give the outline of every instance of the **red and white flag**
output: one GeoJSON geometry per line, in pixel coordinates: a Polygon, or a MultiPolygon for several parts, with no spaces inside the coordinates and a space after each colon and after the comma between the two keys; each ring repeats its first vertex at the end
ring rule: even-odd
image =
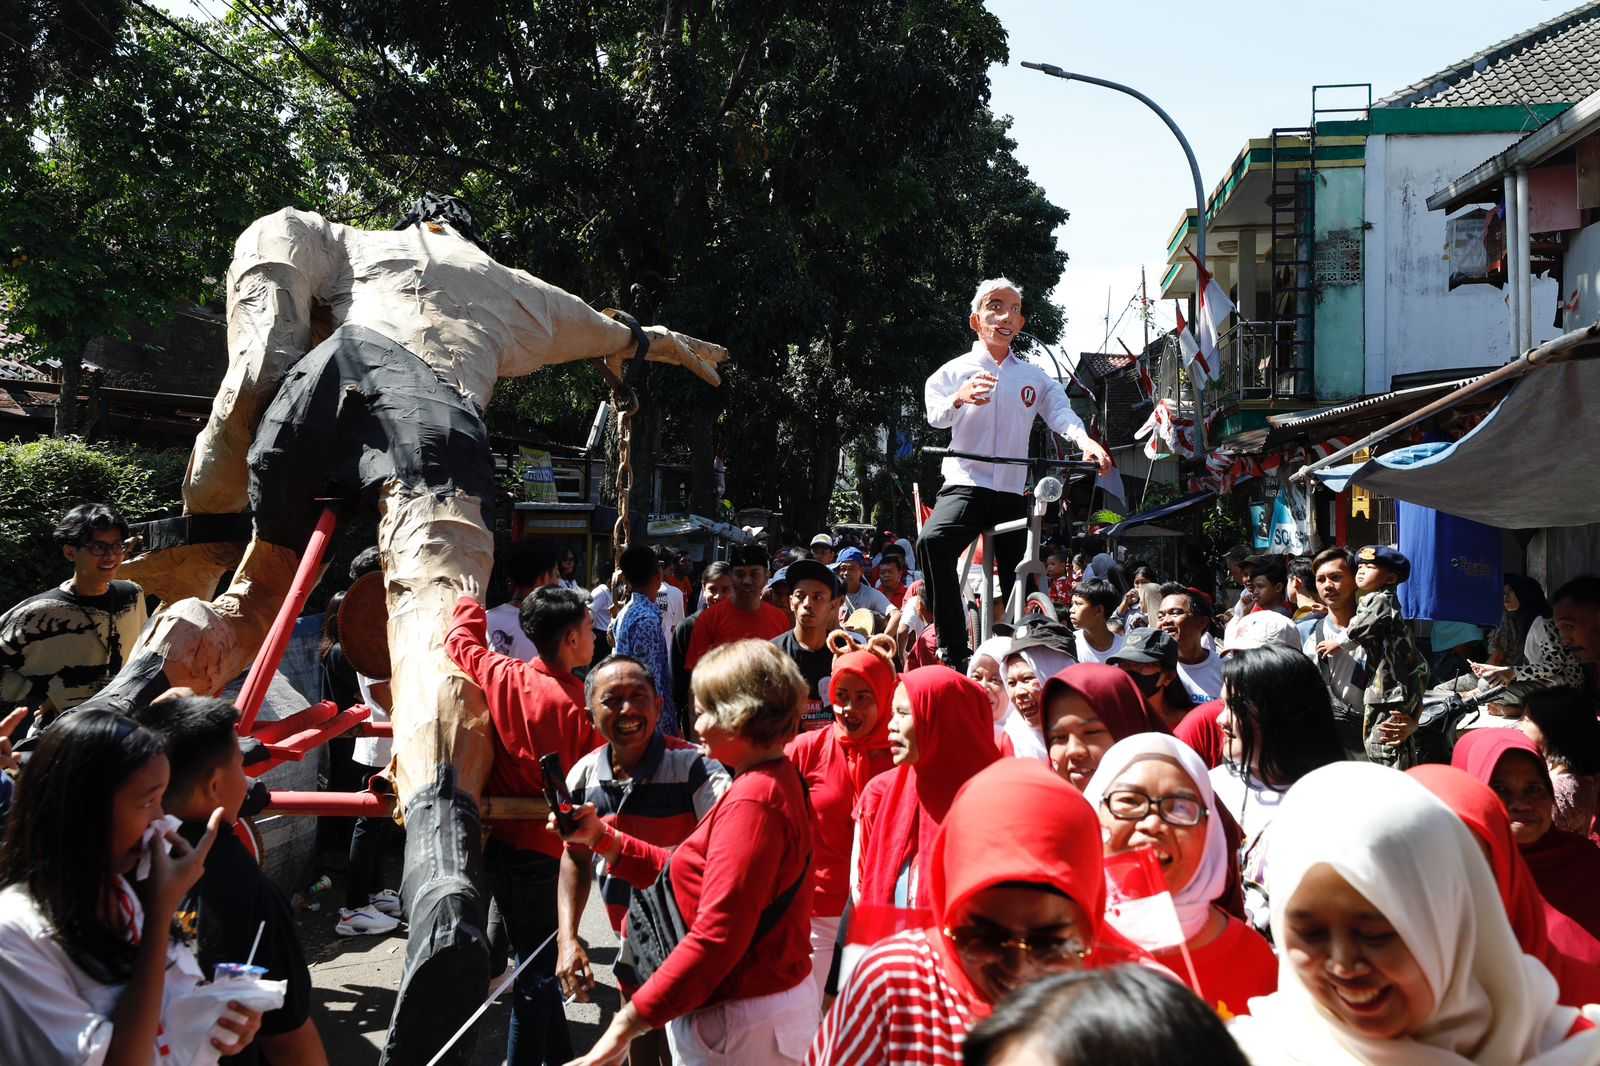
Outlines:
{"type": "Polygon", "coordinates": [[[1180,305],[1175,309],[1176,317],[1176,329],[1183,365],[1190,370],[1193,378],[1193,366],[1197,361],[1200,366],[1200,375],[1198,379],[1202,383],[1213,378],[1210,364],[1202,352],[1184,317],[1180,305]]]}
{"type": "MultiPolygon", "coordinates": [[[[1108,473],[1096,477],[1096,485],[1108,495],[1117,499],[1125,505],[1127,501],[1127,494],[1120,471],[1117,466],[1114,455],[1111,451],[1097,425],[1091,422],[1086,428],[1091,438],[1101,445],[1111,459],[1111,467],[1108,473]]],[[[1141,363],[1139,372],[1143,373],[1143,368],[1141,363]]]]}
{"type": "Polygon", "coordinates": [[[1120,934],[1147,950],[1160,952],[1181,949],[1191,989],[1199,995],[1204,995],[1186,946],[1186,940],[1174,900],[1167,886],[1153,847],[1143,847],[1111,854],[1105,856],[1104,869],[1107,891],[1105,920],[1120,934]]]}
{"type": "Polygon", "coordinates": [[[1136,363],[1137,371],[1137,384],[1143,398],[1148,401],[1153,401],[1155,397],[1156,386],[1143,361],[1141,360],[1136,363]]]}
{"type": "Polygon", "coordinates": [[[1186,246],[1185,250],[1194,263],[1197,271],[1198,311],[1197,331],[1200,349],[1208,364],[1208,371],[1214,379],[1221,374],[1221,360],[1217,343],[1220,336],[1226,331],[1229,317],[1235,308],[1227,293],[1186,246]]]}

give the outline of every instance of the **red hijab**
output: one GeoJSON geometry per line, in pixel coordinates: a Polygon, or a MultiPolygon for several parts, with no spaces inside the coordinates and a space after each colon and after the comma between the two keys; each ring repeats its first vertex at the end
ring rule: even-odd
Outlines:
{"type": "Polygon", "coordinates": [[[1002,884],[1018,882],[1047,885],[1065,894],[1083,909],[1091,924],[1091,951],[1085,965],[1096,968],[1131,962],[1160,967],[1153,957],[1121,936],[1104,922],[1106,896],[1100,820],[1080,792],[1036,760],[1002,759],[975,775],[955,800],[933,844],[929,888],[933,925],[925,934],[939,949],[945,975],[977,1017],[987,1015],[993,1006],[979,996],[943,930],[977,892],[1002,884]]]}
{"type": "Polygon", "coordinates": [[[1485,847],[1512,928],[1524,952],[1540,960],[1558,981],[1561,1002],[1572,1007],[1600,1001],[1600,942],[1545,900],[1516,844],[1505,807],[1487,786],[1460,769],[1437,765],[1422,765],[1407,771],[1453,811],[1485,847]]]}
{"type": "MultiPolygon", "coordinates": [[[[1592,887],[1600,883],[1600,847],[1587,837],[1553,828],[1535,842],[1518,848],[1546,902],[1595,937],[1600,939],[1600,897],[1592,887]]],[[[1487,786],[1504,756],[1516,750],[1532,756],[1549,783],[1545,757],[1531,740],[1517,728],[1486,728],[1472,731],[1456,743],[1451,764],[1487,786]]]]}
{"type": "Polygon", "coordinates": [[[843,754],[852,785],[852,796],[858,800],[867,782],[879,773],[892,768],[892,760],[889,753],[888,726],[892,711],[892,698],[897,683],[896,674],[890,660],[872,651],[856,651],[834,658],[832,679],[849,676],[866,685],[872,693],[877,707],[877,720],[864,736],[852,738],[837,717],[833,725],[834,738],[843,754]]]}
{"type": "Polygon", "coordinates": [[[1047,709],[1054,696],[1064,691],[1075,692],[1089,703],[1116,741],[1143,732],[1172,733],[1161,715],[1148,707],[1138,689],[1128,676],[1118,667],[1094,663],[1080,663],[1065,668],[1046,681],[1041,696],[1041,706],[1047,709]]]}
{"type": "Polygon", "coordinates": [[[919,899],[912,901],[914,907],[927,898],[934,839],[959,790],[976,773],[1000,757],[993,736],[992,707],[987,693],[978,683],[945,666],[930,666],[909,671],[899,677],[910,698],[918,756],[916,764],[900,766],[883,777],[881,800],[872,809],[873,828],[861,861],[861,893],[863,905],[893,905],[896,880],[902,867],[913,856],[920,856],[919,899]]]}

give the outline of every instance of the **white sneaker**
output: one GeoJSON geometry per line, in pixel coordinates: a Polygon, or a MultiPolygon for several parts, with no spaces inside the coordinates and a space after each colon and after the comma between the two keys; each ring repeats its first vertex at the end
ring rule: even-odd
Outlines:
{"type": "Polygon", "coordinates": [[[373,894],[369,898],[369,906],[381,914],[400,919],[404,919],[404,910],[400,896],[395,890],[387,889],[373,894]]]}
{"type": "Polygon", "coordinates": [[[369,906],[353,910],[341,907],[339,920],[335,927],[336,934],[343,936],[352,936],[389,933],[397,928],[400,923],[396,918],[379,912],[369,906]]]}

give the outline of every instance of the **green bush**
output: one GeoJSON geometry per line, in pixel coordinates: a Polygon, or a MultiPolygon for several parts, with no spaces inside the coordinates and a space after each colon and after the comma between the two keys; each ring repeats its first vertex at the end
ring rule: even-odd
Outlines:
{"type": "Polygon", "coordinates": [[[0,443],[0,612],[23,598],[60,583],[71,571],[52,539],[53,526],[67,510],[83,502],[108,502],[132,522],[181,512],[180,483],[188,456],[187,449],[152,450],[114,442],[90,445],[80,440],[48,438],[26,442],[0,443]]]}

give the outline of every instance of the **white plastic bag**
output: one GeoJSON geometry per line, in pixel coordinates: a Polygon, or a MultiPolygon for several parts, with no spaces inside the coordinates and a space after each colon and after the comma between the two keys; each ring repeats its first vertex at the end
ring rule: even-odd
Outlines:
{"type": "Polygon", "coordinates": [[[162,1061],[177,1066],[216,1066],[222,1054],[210,1041],[214,1036],[228,1045],[236,1035],[218,1025],[220,1019],[230,1012],[227,1005],[232,1001],[262,1013],[283,1006],[286,993],[286,982],[265,980],[256,975],[238,976],[221,976],[216,980],[175,994],[166,1004],[163,1035],[168,1054],[162,1061]]]}

